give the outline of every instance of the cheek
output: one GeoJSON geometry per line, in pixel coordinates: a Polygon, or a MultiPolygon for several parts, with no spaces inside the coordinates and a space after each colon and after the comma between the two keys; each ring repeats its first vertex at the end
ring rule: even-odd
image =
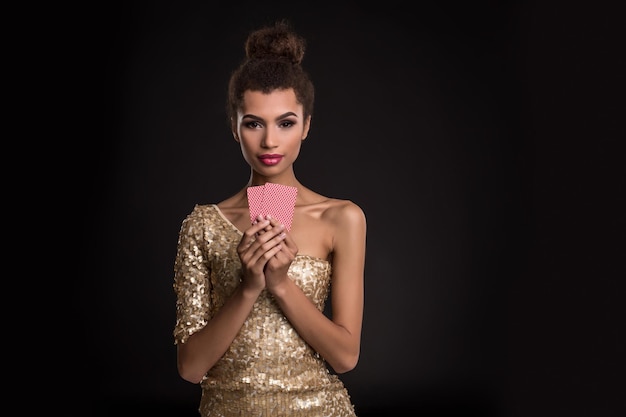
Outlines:
{"type": "Polygon", "coordinates": [[[240,136],[239,142],[242,154],[244,158],[248,163],[252,163],[254,161],[255,157],[256,150],[257,148],[254,141],[249,140],[249,138],[243,138],[240,136]]]}
{"type": "Polygon", "coordinates": [[[302,142],[299,138],[297,141],[293,142],[290,153],[291,155],[292,160],[296,160],[299,155],[301,148],[302,142]]]}
{"type": "Polygon", "coordinates": [[[238,131],[239,142],[242,150],[252,150],[256,149],[259,145],[262,138],[261,134],[254,131],[248,130],[244,131],[240,129],[238,131]]]}

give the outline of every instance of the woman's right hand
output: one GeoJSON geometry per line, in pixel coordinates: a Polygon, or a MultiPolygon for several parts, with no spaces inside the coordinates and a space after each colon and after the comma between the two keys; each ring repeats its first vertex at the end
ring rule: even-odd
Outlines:
{"type": "Polygon", "coordinates": [[[244,232],[237,249],[238,254],[242,264],[242,284],[251,289],[260,291],[266,287],[265,281],[264,268],[268,261],[281,250],[283,241],[285,237],[283,231],[280,227],[272,227],[269,220],[264,218],[259,218],[253,225],[244,232]]]}

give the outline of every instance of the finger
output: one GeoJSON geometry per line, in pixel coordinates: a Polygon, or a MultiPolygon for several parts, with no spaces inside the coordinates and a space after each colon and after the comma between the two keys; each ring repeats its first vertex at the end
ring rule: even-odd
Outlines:
{"type": "Polygon", "coordinates": [[[269,226],[270,224],[269,220],[263,219],[259,221],[256,221],[244,232],[244,236],[248,239],[255,238],[264,228],[269,226]]]}
{"type": "Polygon", "coordinates": [[[269,220],[266,219],[252,226],[244,232],[240,245],[241,249],[250,248],[255,250],[273,239],[277,236],[284,232],[285,226],[280,224],[276,226],[272,226],[269,220]]]}
{"type": "Polygon", "coordinates": [[[265,217],[261,217],[262,220],[265,220],[269,222],[269,224],[260,231],[259,234],[270,231],[272,228],[273,227],[277,226],[278,224],[277,220],[275,219],[270,215],[266,215],[265,217]]]}
{"type": "Polygon", "coordinates": [[[274,246],[270,249],[263,253],[259,259],[263,261],[263,265],[267,264],[267,263],[279,253],[283,247],[282,244],[279,244],[274,246]]]}
{"type": "Polygon", "coordinates": [[[286,264],[290,264],[294,260],[297,253],[297,250],[295,250],[288,248],[286,242],[286,238],[281,244],[281,249],[280,251],[276,253],[275,258],[281,263],[286,264]]]}
{"type": "MultiPolygon", "coordinates": [[[[291,253],[294,257],[298,250],[297,246],[289,233],[286,233],[286,238],[283,244],[291,253]]],[[[278,219],[270,215],[266,215],[266,219],[270,221],[270,227],[280,227],[286,231],[285,225],[281,223],[278,219]]]]}
{"type": "Polygon", "coordinates": [[[271,223],[266,227],[264,229],[265,233],[273,228],[277,228],[278,227],[282,229],[280,230],[285,230],[286,226],[282,223],[281,223],[279,219],[273,216],[268,214],[269,215],[266,215],[265,219],[269,221],[271,223]]]}
{"type": "Polygon", "coordinates": [[[290,234],[286,232],[286,237],[283,244],[286,248],[288,250],[295,255],[298,251],[298,248],[294,240],[290,234]]]}
{"type": "Polygon", "coordinates": [[[258,233],[257,234],[256,238],[259,243],[262,244],[269,241],[281,233],[283,233],[285,229],[284,225],[280,224],[273,226],[270,224],[263,228],[263,231],[258,233]]]}
{"type": "Polygon", "coordinates": [[[269,221],[272,226],[278,226],[280,223],[279,219],[269,214],[265,216],[265,219],[269,221]]]}
{"type": "Polygon", "coordinates": [[[251,247],[258,237],[257,233],[269,224],[269,220],[263,220],[255,224],[254,224],[244,232],[240,240],[240,242],[237,248],[238,253],[241,255],[247,251],[251,247]]]}
{"type": "Polygon", "coordinates": [[[259,220],[258,218],[247,231],[251,232],[251,233],[255,234],[262,230],[269,225],[270,225],[270,221],[268,219],[264,219],[259,216],[259,220]]]}
{"type": "Polygon", "coordinates": [[[272,249],[276,246],[282,244],[282,242],[286,237],[286,233],[280,229],[275,228],[270,231],[258,237],[254,244],[256,246],[255,251],[262,254],[272,249]]]}
{"type": "MultiPolygon", "coordinates": [[[[253,225],[255,225],[259,223],[268,221],[268,220],[264,218],[260,213],[255,219],[253,223],[253,225]]],[[[257,234],[260,234],[264,232],[264,229],[262,229],[258,231],[257,234]]]]}
{"type": "Polygon", "coordinates": [[[283,247],[282,242],[284,235],[278,235],[269,241],[258,247],[249,255],[249,259],[246,265],[251,269],[257,271],[262,271],[265,266],[276,254],[280,252],[283,247]]]}

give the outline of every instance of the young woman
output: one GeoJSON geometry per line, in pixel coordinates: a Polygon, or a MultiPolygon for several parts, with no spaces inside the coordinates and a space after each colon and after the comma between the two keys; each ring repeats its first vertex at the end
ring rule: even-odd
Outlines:
{"type": "Polygon", "coordinates": [[[338,375],[354,369],[359,359],[364,297],[364,271],[366,240],[366,220],[362,209],[352,201],[326,197],[304,186],[295,178],[294,165],[311,125],[315,88],[301,65],[306,42],[283,21],[250,33],[245,45],[246,58],[231,76],[228,93],[228,109],[233,135],[252,171],[248,183],[232,196],[216,204],[197,205],[182,222],[174,268],[177,319],[173,333],[177,349],[178,370],[184,380],[201,384],[202,392],[199,409],[201,416],[330,416],[334,417],[355,416],[354,405],[338,375]],[[295,207],[289,223],[269,212],[251,218],[248,188],[269,185],[283,186],[296,191],[295,207]],[[323,313],[330,295],[331,318],[323,313]]]}

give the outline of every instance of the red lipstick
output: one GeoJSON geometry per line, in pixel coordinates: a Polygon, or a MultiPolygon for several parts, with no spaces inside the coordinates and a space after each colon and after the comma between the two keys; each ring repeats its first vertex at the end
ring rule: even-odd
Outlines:
{"type": "Polygon", "coordinates": [[[277,164],[282,160],[283,156],[278,154],[266,154],[259,156],[259,160],[264,164],[268,166],[272,166],[277,164]]]}

